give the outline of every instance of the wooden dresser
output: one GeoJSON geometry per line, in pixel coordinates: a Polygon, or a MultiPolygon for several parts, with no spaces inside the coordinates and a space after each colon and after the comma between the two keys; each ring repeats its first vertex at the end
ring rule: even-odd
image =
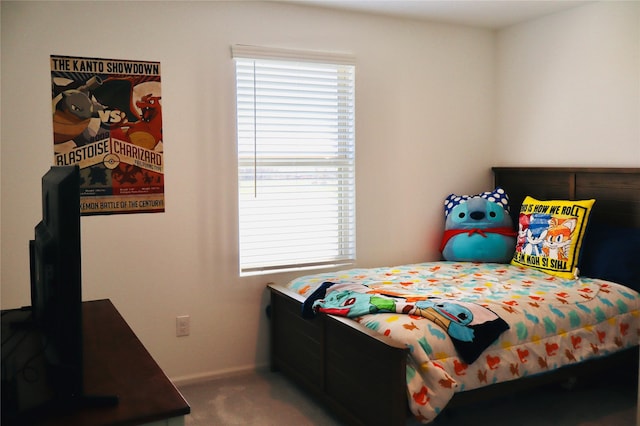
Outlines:
{"type": "MultiPolygon", "coordinates": [[[[115,395],[118,399],[117,404],[103,407],[89,407],[38,417],[37,425],[56,426],[144,425],[163,426],[184,426],[184,416],[190,413],[190,408],[187,402],[151,356],[110,300],[97,300],[83,303],[84,389],[87,395],[115,395]]],[[[29,315],[29,311],[17,309],[2,312],[2,325],[3,339],[11,333],[10,326],[11,322],[19,321],[29,315]]],[[[20,350],[25,345],[29,346],[28,339],[33,339],[36,345],[38,338],[26,335],[18,349],[7,352],[3,349],[3,364],[12,362],[9,357],[21,357],[20,350]]],[[[40,368],[35,363],[29,368],[40,368]]]]}

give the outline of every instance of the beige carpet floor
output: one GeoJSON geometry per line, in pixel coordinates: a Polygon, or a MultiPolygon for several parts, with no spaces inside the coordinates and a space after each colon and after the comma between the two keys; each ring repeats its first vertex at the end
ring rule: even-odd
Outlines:
{"type": "MultiPolygon", "coordinates": [[[[636,426],[637,394],[637,379],[625,378],[615,380],[598,379],[585,383],[578,383],[571,391],[559,386],[551,386],[453,410],[442,414],[432,425],[437,426],[636,426]]],[[[186,426],[336,426],[342,423],[281,374],[265,371],[179,387],[191,406],[191,414],[186,417],[186,426]]],[[[406,424],[413,426],[418,423],[409,419],[406,424]]]]}

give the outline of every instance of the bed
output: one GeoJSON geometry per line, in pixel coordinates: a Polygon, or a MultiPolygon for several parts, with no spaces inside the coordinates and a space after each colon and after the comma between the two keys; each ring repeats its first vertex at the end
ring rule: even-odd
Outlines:
{"type": "Polygon", "coordinates": [[[640,227],[640,168],[585,168],[493,167],[494,181],[510,195],[512,220],[517,224],[521,205],[528,195],[543,200],[572,200],[595,199],[583,245],[582,265],[594,279],[583,274],[579,280],[561,278],[520,265],[455,262],[435,262],[304,275],[285,285],[270,284],[271,368],[282,372],[310,392],[347,423],[363,425],[403,425],[411,415],[423,422],[430,422],[447,408],[578,375],[584,372],[623,366],[637,372],[640,296],[633,287],[639,276],[628,276],[638,265],[618,264],[613,272],[602,272],[607,267],[594,265],[608,256],[611,262],[621,262],[624,254],[637,253],[637,240],[640,227]],[[431,287],[448,299],[461,295],[465,301],[485,307],[508,325],[469,358],[461,359],[456,333],[446,334],[434,319],[419,322],[419,316],[382,312],[354,318],[314,311],[312,319],[303,317],[302,312],[308,312],[310,296],[324,284],[368,286],[369,291],[383,296],[416,296],[406,282],[424,287],[443,284],[444,288],[431,287]],[[588,312],[596,324],[586,324],[582,314],[588,312]],[[426,331],[421,339],[414,336],[416,327],[426,331]],[[399,328],[391,330],[391,322],[400,324],[399,328]]]}

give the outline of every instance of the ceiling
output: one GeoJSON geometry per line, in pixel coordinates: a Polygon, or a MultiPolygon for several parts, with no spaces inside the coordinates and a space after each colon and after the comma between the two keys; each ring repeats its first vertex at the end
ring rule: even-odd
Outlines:
{"type": "Polygon", "coordinates": [[[585,4],[594,0],[288,0],[295,3],[337,9],[356,11],[434,21],[473,26],[491,29],[498,29],[585,4]]]}

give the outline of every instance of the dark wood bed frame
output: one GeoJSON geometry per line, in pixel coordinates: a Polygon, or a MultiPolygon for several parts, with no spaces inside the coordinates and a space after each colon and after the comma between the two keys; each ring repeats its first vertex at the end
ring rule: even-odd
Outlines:
{"type": "MultiPolygon", "coordinates": [[[[404,346],[363,326],[352,320],[322,314],[311,320],[301,318],[301,296],[281,286],[270,284],[271,368],[282,372],[308,391],[348,424],[361,425],[405,425],[408,415],[405,375],[407,350],[404,346]]],[[[590,222],[640,228],[640,168],[603,168],[493,167],[495,185],[503,187],[511,198],[512,216],[516,219],[524,196],[530,195],[539,199],[596,199],[590,222]]],[[[552,372],[455,394],[447,408],[459,406],[582,374],[624,363],[638,369],[638,347],[620,354],[567,367],[552,372]]]]}

